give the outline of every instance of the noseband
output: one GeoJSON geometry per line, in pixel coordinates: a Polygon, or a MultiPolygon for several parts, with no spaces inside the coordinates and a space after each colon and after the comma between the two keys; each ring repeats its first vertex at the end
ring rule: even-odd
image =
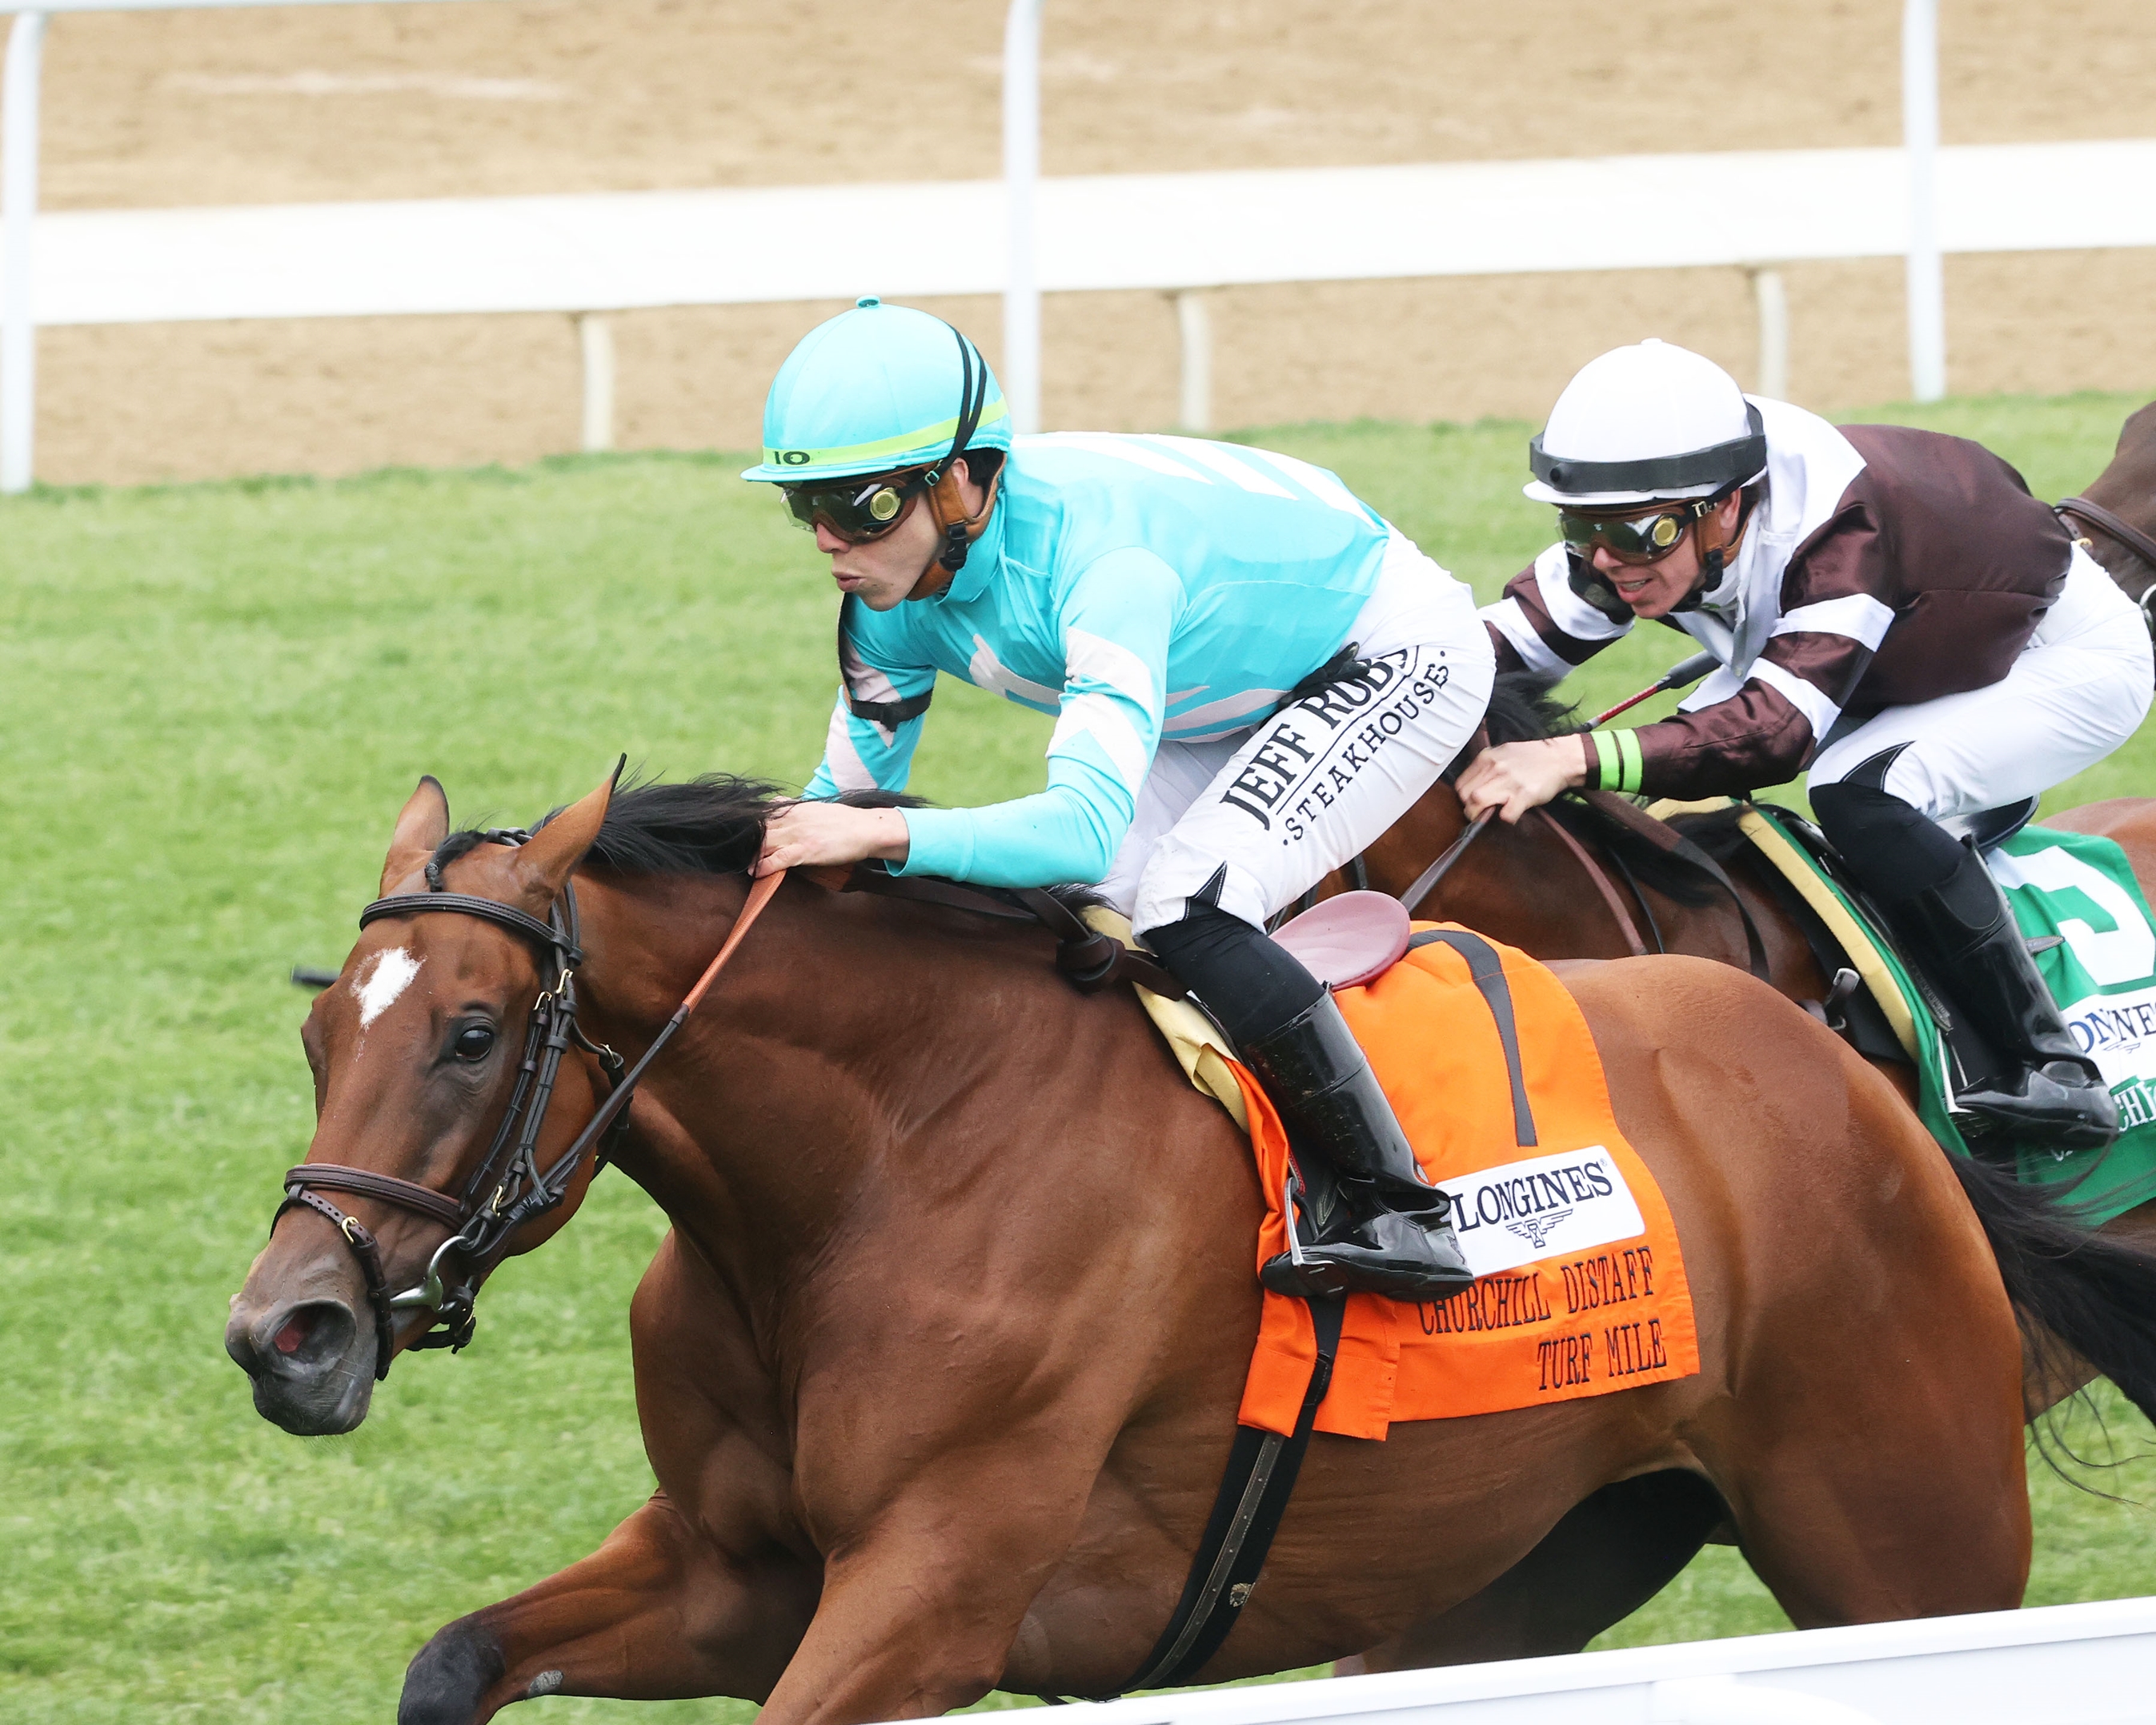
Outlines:
{"type": "MultiPolygon", "coordinates": [[[[574,884],[566,883],[546,922],[502,901],[443,891],[439,869],[429,864],[428,892],[391,896],[372,901],[360,914],[362,929],[383,918],[432,912],[457,913],[496,923],[524,938],[546,957],[552,976],[534,1002],[514,1090],[486,1154],[456,1197],[401,1178],[334,1163],[305,1163],[287,1171],[285,1197],[271,1224],[293,1207],[310,1208],[335,1225],[360,1264],[377,1326],[377,1379],[386,1377],[394,1343],[396,1313],[420,1309],[432,1316],[410,1347],[462,1348],[474,1334],[476,1286],[519,1226],[561,1204],[594,1138],[600,1139],[597,1167],[605,1166],[627,1125],[625,1062],[613,1049],[589,1040],[578,1024],[575,973],[582,960],[574,884]],[[325,1190],[367,1196],[453,1230],[432,1255],[422,1285],[392,1296],[388,1290],[377,1241],[364,1225],[321,1194],[325,1190]],[[572,1045],[595,1056],[608,1086],[603,1106],[567,1151],[542,1172],[536,1153],[564,1055],[572,1045]],[[469,1278],[452,1287],[444,1283],[444,1261],[453,1253],[462,1260],[469,1278]]],[[[520,845],[529,839],[521,830],[487,833],[488,841],[520,845]]]]}

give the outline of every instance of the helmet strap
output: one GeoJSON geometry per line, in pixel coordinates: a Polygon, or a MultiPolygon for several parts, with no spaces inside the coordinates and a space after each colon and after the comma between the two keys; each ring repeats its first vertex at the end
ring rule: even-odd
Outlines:
{"type": "Polygon", "coordinates": [[[1678,611],[1698,608],[1705,595],[1721,583],[1728,557],[1738,549],[1747,529],[1755,498],[1749,488],[1739,486],[1732,492],[1712,500],[1699,514],[1701,573],[1687,596],[1672,608],[1678,611]],[[1710,547],[1705,542],[1704,531],[1708,515],[1717,511],[1730,494],[1742,498],[1737,523],[1727,539],[1710,547]]]}
{"type": "Polygon", "coordinates": [[[984,408],[989,372],[984,361],[978,362],[973,345],[954,327],[962,362],[961,403],[952,446],[936,473],[930,476],[929,502],[938,531],[938,546],[907,596],[909,601],[940,597],[965,564],[971,546],[983,531],[997,497],[1001,473],[994,475],[985,487],[982,509],[969,516],[965,511],[954,465],[966,451],[984,408]]]}
{"type": "Polygon", "coordinates": [[[906,598],[911,601],[939,597],[963,566],[973,542],[981,536],[996,503],[1002,474],[1000,470],[987,481],[980,509],[972,515],[966,514],[959,482],[952,464],[948,459],[932,483],[927,499],[938,530],[938,544],[906,598]]]}

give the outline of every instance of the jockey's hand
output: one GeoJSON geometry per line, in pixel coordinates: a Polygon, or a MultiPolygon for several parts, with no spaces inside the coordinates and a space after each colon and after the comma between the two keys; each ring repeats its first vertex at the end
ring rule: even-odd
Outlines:
{"type": "Polygon", "coordinates": [[[752,871],[760,875],[793,867],[852,864],[869,858],[903,862],[910,850],[910,835],[902,814],[895,809],[860,809],[830,802],[808,801],[790,806],[772,818],[765,827],[762,847],[752,871]]]}
{"type": "Polygon", "coordinates": [[[1456,787],[1466,814],[1471,819],[1494,807],[1507,824],[1515,824],[1529,810],[1549,802],[1564,790],[1585,783],[1589,742],[1578,735],[1559,737],[1507,743],[1485,749],[1460,774],[1456,787]]]}

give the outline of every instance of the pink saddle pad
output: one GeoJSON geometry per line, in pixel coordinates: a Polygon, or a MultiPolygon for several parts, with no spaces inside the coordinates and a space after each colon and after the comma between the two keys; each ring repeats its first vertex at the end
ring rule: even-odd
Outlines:
{"type": "Polygon", "coordinates": [[[1397,899],[1377,891],[1351,891],[1327,900],[1287,922],[1272,937],[1319,980],[1337,989],[1367,983],[1397,963],[1407,951],[1412,927],[1408,911],[1397,899]]]}

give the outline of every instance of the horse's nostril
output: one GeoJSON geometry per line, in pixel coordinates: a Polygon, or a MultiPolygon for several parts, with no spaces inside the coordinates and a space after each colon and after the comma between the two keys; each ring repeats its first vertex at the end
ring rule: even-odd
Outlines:
{"type": "Polygon", "coordinates": [[[312,1313],[301,1312],[294,1314],[278,1332],[273,1340],[273,1345],[280,1354],[289,1356],[294,1354],[303,1346],[316,1325],[312,1313]]]}

